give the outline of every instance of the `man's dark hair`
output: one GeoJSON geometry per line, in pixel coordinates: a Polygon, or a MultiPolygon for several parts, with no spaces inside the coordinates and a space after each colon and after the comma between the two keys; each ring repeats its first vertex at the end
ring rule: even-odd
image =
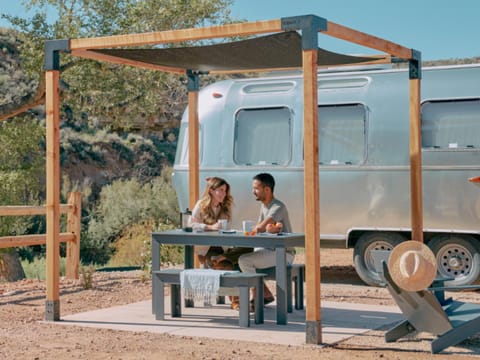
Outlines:
{"type": "Polygon", "coordinates": [[[255,175],[252,180],[256,180],[260,182],[265,186],[267,186],[271,188],[272,193],[274,192],[275,182],[275,181],[272,175],[268,173],[262,173],[255,175]]]}

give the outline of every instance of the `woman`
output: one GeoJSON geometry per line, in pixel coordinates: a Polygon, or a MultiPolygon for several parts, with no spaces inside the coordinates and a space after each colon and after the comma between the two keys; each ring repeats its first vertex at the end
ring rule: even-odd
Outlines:
{"type": "MultiPolygon", "coordinates": [[[[221,227],[220,220],[226,220],[231,223],[231,218],[233,203],[233,198],[230,193],[230,186],[226,180],[218,177],[210,177],[206,179],[207,185],[201,198],[193,208],[191,217],[192,227],[194,231],[218,231],[221,227]]],[[[233,248],[213,246],[196,246],[195,251],[201,264],[214,269],[231,270],[238,266],[238,258],[243,254],[253,251],[253,248],[233,248]]],[[[231,306],[234,310],[239,308],[238,297],[229,297],[232,302],[231,306]]]]}
{"type": "Polygon", "coordinates": [[[220,229],[220,224],[219,220],[231,221],[231,212],[233,205],[233,198],[230,193],[230,186],[224,179],[217,177],[210,177],[206,179],[207,185],[201,198],[196,204],[192,211],[192,226],[195,231],[215,231],[220,229]]]}

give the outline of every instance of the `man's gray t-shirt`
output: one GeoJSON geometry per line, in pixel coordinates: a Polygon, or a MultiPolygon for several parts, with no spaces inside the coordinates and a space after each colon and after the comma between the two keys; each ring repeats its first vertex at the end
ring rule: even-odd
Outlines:
{"type": "Polygon", "coordinates": [[[266,206],[262,203],[260,210],[259,222],[261,222],[266,218],[270,217],[276,222],[281,222],[283,225],[282,232],[291,233],[292,229],[287,209],[284,203],[275,198],[266,206]]]}
{"type": "MultiPolygon", "coordinates": [[[[284,203],[279,200],[275,198],[266,206],[262,203],[260,210],[259,222],[261,222],[266,218],[270,217],[276,222],[281,222],[283,225],[282,232],[288,233],[292,233],[292,227],[289,218],[287,209],[284,203]]],[[[286,251],[294,255],[295,253],[295,248],[287,248],[286,251]]]]}

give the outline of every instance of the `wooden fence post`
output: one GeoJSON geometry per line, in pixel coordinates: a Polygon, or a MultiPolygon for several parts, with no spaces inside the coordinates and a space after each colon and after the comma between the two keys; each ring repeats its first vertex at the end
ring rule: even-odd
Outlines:
{"type": "Polygon", "coordinates": [[[75,236],[75,240],[67,242],[66,255],[66,278],[71,279],[79,279],[80,246],[81,226],[81,192],[70,192],[68,199],[68,203],[71,207],[67,214],[67,233],[73,233],[75,236]]]}

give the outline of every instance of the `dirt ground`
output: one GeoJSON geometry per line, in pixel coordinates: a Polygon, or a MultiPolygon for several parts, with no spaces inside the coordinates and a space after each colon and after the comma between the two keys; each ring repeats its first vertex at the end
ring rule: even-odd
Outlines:
{"type": "MultiPolygon", "coordinates": [[[[156,334],[141,332],[130,332],[68,326],[64,327],[54,323],[42,322],[45,315],[45,282],[35,280],[24,280],[17,283],[0,283],[0,359],[7,359],[167,359],[304,359],[321,358],[325,360],[350,359],[453,359],[480,358],[480,336],[467,340],[436,355],[429,354],[429,343],[431,335],[422,333],[395,343],[384,343],[384,328],[356,336],[331,346],[284,346],[280,345],[156,334]]],[[[84,290],[80,280],[76,281],[61,279],[60,290],[60,314],[65,315],[151,299],[151,280],[143,281],[141,271],[98,273],[93,274],[93,289],[84,290]]],[[[394,305],[386,289],[365,286],[357,276],[352,265],[352,252],[348,250],[321,250],[322,300],[328,301],[394,305]]],[[[480,303],[480,292],[447,293],[457,299],[480,303]]]]}

